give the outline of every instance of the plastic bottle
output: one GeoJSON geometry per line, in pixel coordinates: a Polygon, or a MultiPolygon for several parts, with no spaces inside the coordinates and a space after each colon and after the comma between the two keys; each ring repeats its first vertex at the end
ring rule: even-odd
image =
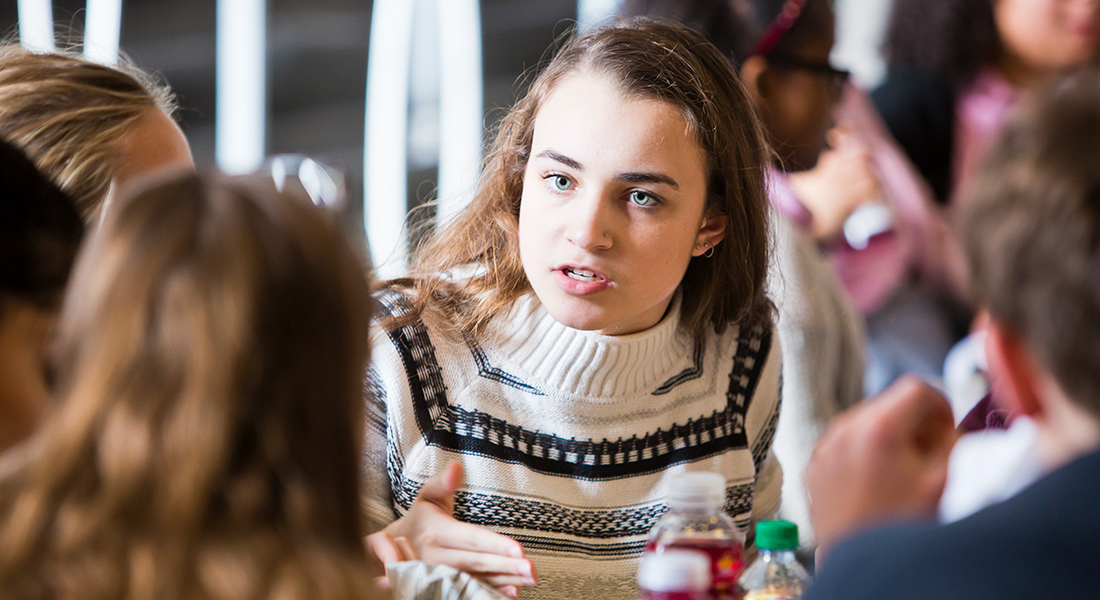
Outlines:
{"type": "Polygon", "coordinates": [[[802,596],[810,581],[810,577],[806,570],[796,559],[795,552],[798,546],[798,533],[796,524],[786,521],[762,521],[757,524],[755,543],[760,552],[758,558],[744,573],[740,579],[740,585],[745,591],[745,600],[796,600],[802,596]]]}
{"type": "Polygon", "coordinates": [[[711,597],[717,600],[740,598],[740,590],[737,586],[737,578],[743,569],[743,538],[731,517],[724,512],[726,480],[720,474],[709,472],[696,472],[678,475],[671,480],[668,500],[669,510],[658,522],[650,532],[646,547],[647,552],[658,553],[671,549],[683,549],[703,552],[711,559],[711,597]]]}
{"type": "Polygon", "coordinates": [[[641,560],[637,577],[638,583],[643,592],[642,600],[709,600],[711,587],[710,560],[706,554],[697,551],[681,550],[668,550],[660,553],[647,553],[641,560]]]}

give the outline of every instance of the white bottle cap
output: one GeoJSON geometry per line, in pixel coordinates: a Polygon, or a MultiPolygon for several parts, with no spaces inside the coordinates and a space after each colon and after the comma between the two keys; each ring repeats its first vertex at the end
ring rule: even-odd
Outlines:
{"type": "Polygon", "coordinates": [[[670,508],[674,510],[688,512],[717,512],[725,506],[725,495],[726,479],[719,474],[712,472],[691,472],[677,475],[671,479],[667,502],[670,508]]]}
{"type": "Polygon", "coordinates": [[[711,565],[709,557],[704,553],[691,550],[671,549],[646,554],[641,558],[637,578],[638,584],[643,590],[655,592],[693,592],[709,590],[711,585],[711,565]]]}

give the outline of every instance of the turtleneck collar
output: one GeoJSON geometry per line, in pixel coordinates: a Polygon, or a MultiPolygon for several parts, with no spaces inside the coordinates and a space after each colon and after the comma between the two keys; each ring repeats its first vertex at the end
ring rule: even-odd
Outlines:
{"type": "Polygon", "coordinates": [[[509,312],[504,314],[494,322],[491,346],[500,367],[521,377],[547,394],[572,396],[589,401],[615,401],[653,390],[683,367],[684,359],[691,361],[693,346],[691,335],[679,327],[681,301],[678,291],[661,321],[645,331],[621,336],[610,336],[565,326],[552,317],[532,292],[520,298],[509,312]]]}

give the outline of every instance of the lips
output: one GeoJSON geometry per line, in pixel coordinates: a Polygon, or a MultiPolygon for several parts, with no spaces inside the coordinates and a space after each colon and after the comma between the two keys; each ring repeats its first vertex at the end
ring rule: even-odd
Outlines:
{"type": "Polygon", "coordinates": [[[587,267],[575,265],[563,265],[553,270],[557,282],[563,291],[572,295],[587,295],[596,293],[607,289],[613,285],[611,281],[604,274],[587,267]]]}

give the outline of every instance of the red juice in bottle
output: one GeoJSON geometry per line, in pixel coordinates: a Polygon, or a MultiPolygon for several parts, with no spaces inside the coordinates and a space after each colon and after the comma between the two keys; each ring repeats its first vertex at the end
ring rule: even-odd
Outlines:
{"type": "Polygon", "coordinates": [[[646,547],[646,554],[656,554],[671,550],[690,550],[703,553],[709,557],[712,582],[710,596],[716,600],[733,600],[743,597],[737,581],[743,569],[743,538],[730,516],[723,511],[725,500],[725,478],[715,473],[686,473],[672,479],[668,499],[669,510],[650,532],[646,547]]]}
{"type": "Polygon", "coordinates": [[[669,549],[663,552],[645,554],[640,563],[637,579],[643,594],[642,600],[710,600],[711,579],[710,574],[710,560],[705,554],[695,551],[669,549]]]}
{"type": "Polygon", "coordinates": [[[678,549],[699,551],[706,554],[710,560],[710,564],[712,583],[712,593],[716,599],[729,597],[737,599],[741,595],[737,586],[737,581],[744,568],[742,545],[739,541],[732,541],[727,539],[707,538],[692,538],[684,537],[675,539],[666,545],[665,549],[678,549]]]}

